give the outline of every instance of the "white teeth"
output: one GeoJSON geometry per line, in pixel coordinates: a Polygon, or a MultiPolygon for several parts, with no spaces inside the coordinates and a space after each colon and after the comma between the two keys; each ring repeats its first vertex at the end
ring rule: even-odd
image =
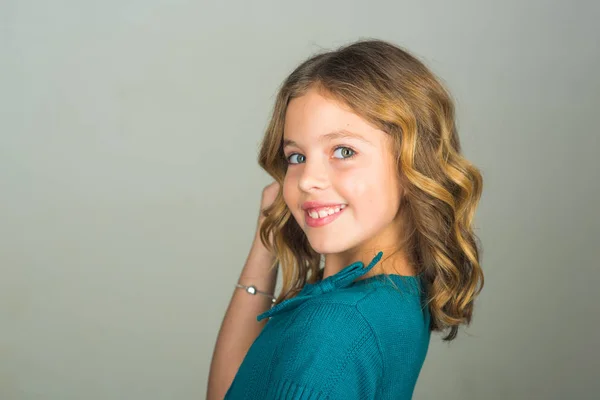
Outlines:
{"type": "Polygon", "coordinates": [[[338,212],[342,209],[344,209],[346,205],[344,204],[342,205],[331,208],[322,209],[317,212],[317,211],[312,210],[308,211],[308,214],[313,218],[322,218],[333,214],[338,212]]]}

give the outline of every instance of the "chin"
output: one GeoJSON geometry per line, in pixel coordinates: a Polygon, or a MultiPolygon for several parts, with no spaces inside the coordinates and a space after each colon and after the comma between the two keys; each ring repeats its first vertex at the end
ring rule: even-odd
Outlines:
{"type": "Polygon", "coordinates": [[[339,238],[335,238],[332,240],[311,240],[310,237],[308,239],[310,244],[314,251],[320,254],[332,254],[341,253],[347,250],[348,246],[342,243],[340,243],[339,238]]]}

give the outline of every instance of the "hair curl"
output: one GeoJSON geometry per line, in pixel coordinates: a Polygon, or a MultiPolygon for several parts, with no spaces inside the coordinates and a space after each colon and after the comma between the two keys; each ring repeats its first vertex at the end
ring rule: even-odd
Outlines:
{"type": "Polygon", "coordinates": [[[405,239],[410,261],[422,277],[431,316],[430,330],[435,331],[451,330],[443,340],[450,341],[455,338],[460,324],[471,324],[474,299],[482,290],[484,283],[483,273],[479,263],[480,243],[472,228],[473,219],[482,191],[482,176],[478,169],[462,156],[455,121],[454,105],[449,93],[424,64],[408,52],[389,42],[374,39],[358,41],[335,50],[315,55],[300,64],[283,83],[277,95],[271,118],[262,141],[258,159],[260,166],[280,184],[280,191],[272,205],[263,211],[265,218],[260,228],[260,240],[274,252],[276,261],[272,266],[281,265],[283,286],[275,304],[295,296],[307,282],[314,283],[322,279],[323,270],[320,266],[320,255],[314,251],[284,201],[282,191],[287,165],[282,146],[286,110],[290,100],[303,95],[312,88],[350,107],[352,111],[391,136],[395,144],[393,151],[398,167],[398,177],[405,191],[400,205],[404,215],[405,239]],[[273,238],[272,246],[268,239],[270,234],[273,238]]]}

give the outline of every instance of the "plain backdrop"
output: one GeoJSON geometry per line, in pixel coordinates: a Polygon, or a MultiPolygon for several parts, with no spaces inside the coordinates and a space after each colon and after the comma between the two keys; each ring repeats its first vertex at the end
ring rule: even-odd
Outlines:
{"type": "Polygon", "coordinates": [[[0,400],[204,399],[210,362],[218,330],[253,238],[262,188],[272,180],[257,164],[257,153],[279,85],[295,66],[310,55],[365,38],[386,39],[411,51],[439,75],[455,97],[463,152],[484,174],[484,193],[475,219],[475,231],[483,243],[482,265],[487,283],[476,304],[472,326],[461,328],[458,339],[448,345],[435,332],[415,390],[414,399],[597,399],[600,395],[599,297],[600,193],[598,116],[600,108],[599,1],[431,1],[164,1],[152,0],[58,1],[1,0],[0,15],[0,400]]]}

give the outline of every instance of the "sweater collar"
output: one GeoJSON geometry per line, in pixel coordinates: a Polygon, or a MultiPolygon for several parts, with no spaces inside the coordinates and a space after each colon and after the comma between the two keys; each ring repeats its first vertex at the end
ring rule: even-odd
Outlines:
{"type": "Polygon", "coordinates": [[[359,261],[353,263],[344,268],[337,273],[326,278],[314,284],[306,283],[301,291],[294,297],[286,300],[274,306],[269,310],[261,314],[257,318],[257,322],[265,318],[270,317],[283,311],[295,308],[309,298],[341,288],[349,287],[355,279],[368,273],[376,264],[381,258],[384,253],[380,251],[365,268],[363,262],[359,261]]]}

